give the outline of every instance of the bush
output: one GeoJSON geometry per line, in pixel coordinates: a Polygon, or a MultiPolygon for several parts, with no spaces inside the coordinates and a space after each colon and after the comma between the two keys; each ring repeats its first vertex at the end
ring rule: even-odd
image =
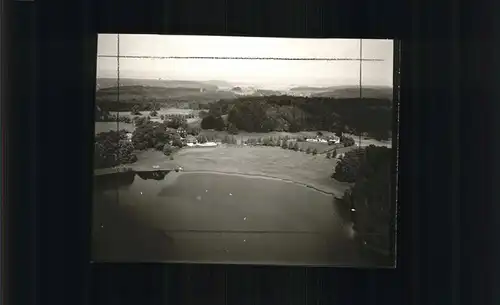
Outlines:
{"type": "Polygon", "coordinates": [[[314,148],[314,150],[312,152],[313,155],[316,155],[318,152],[316,148],[314,148]]]}
{"type": "Polygon", "coordinates": [[[326,155],[326,158],[329,159],[331,158],[331,154],[329,151],[326,155]]]}
{"type": "Polygon", "coordinates": [[[179,147],[177,148],[182,148],[183,146],[183,144],[180,138],[175,138],[172,142],[172,146],[179,147]]]}
{"type": "Polygon", "coordinates": [[[148,120],[147,119],[147,118],[140,116],[141,117],[136,117],[134,118],[134,122],[136,127],[146,124],[148,120]]]}
{"type": "Polygon", "coordinates": [[[229,134],[235,135],[239,132],[237,127],[234,124],[230,123],[229,124],[227,129],[229,134]]]}
{"type": "Polygon", "coordinates": [[[365,154],[365,149],[357,149],[352,151],[347,152],[344,157],[340,159],[335,168],[335,171],[332,177],[337,180],[343,182],[348,182],[350,183],[355,182],[358,175],[358,171],[360,167],[365,154]]]}
{"type": "Polygon", "coordinates": [[[131,115],[141,115],[141,112],[138,110],[140,110],[140,106],[138,105],[134,105],[132,108],[131,113],[130,111],[131,115]]]}
{"type": "Polygon", "coordinates": [[[331,153],[331,158],[336,158],[337,154],[337,152],[335,148],[331,153]]]}
{"type": "Polygon", "coordinates": [[[160,142],[155,145],[155,149],[159,151],[162,151],[165,145],[165,143],[161,142],[160,142]]]}
{"type": "Polygon", "coordinates": [[[192,135],[194,136],[198,136],[200,134],[201,130],[199,127],[188,127],[187,132],[187,133],[192,135]]]}
{"type": "Polygon", "coordinates": [[[349,147],[355,145],[355,142],[353,138],[345,136],[342,136],[340,139],[340,141],[343,145],[345,147],[349,147]]]}
{"type": "Polygon", "coordinates": [[[311,152],[311,148],[307,148],[306,151],[307,154],[310,154],[311,152]]]}
{"type": "Polygon", "coordinates": [[[202,135],[198,135],[197,138],[197,142],[201,144],[208,142],[208,140],[206,136],[202,135]]]}
{"type": "Polygon", "coordinates": [[[165,122],[167,126],[168,127],[174,129],[183,128],[187,128],[187,120],[184,118],[180,116],[174,116],[167,118],[165,122]]]}
{"type": "Polygon", "coordinates": [[[294,145],[291,141],[289,144],[288,142],[288,148],[289,150],[293,150],[294,149],[294,145]]]}
{"type": "Polygon", "coordinates": [[[155,110],[153,110],[150,112],[150,116],[152,117],[156,117],[158,114],[159,113],[155,110]]]}
{"type": "Polygon", "coordinates": [[[165,120],[165,116],[163,115],[164,114],[160,115],[160,118],[162,121],[165,120]]]}
{"type": "Polygon", "coordinates": [[[171,156],[174,151],[174,147],[173,146],[169,144],[165,144],[163,148],[163,153],[168,156],[171,156]]]}
{"type": "Polygon", "coordinates": [[[298,151],[299,149],[298,143],[295,143],[293,147],[294,152],[295,151],[298,151]]]}

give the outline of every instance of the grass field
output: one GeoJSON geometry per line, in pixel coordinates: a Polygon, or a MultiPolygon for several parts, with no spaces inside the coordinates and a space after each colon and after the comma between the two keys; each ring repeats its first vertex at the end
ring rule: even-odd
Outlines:
{"type": "MultiPolygon", "coordinates": [[[[197,116],[199,112],[198,110],[187,109],[173,108],[162,108],[156,112],[158,112],[158,118],[162,115],[184,115],[193,114],[197,116]]],[[[121,116],[135,117],[133,114],[132,116],[130,112],[119,112],[117,113],[121,116]]],[[[142,111],[141,114],[143,116],[148,116],[150,113],[150,111],[142,111]]]]}
{"type": "Polygon", "coordinates": [[[140,152],[138,156],[139,160],[131,166],[138,168],[151,168],[156,165],[162,168],[171,168],[176,165],[182,166],[185,171],[210,171],[272,177],[284,179],[309,185],[340,197],[350,184],[338,182],[330,178],[334,170],[337,159],[328,159],[323,155],[312,155],[274,147],[231,146],[223,145],[215,148],[184,148],[175,154],[174,161],[157,151],[140,152]]]}
{"type": "MultiPolygon", "coordinates": [[[[117,123],[115,122],[95,122],[95,134],[97,134],[103,132],[107,132],[112,130],[116,131],[117,129],[117,123]]],[[[135,126],[132,124],[127,123],[119,122],[119,129],[125,129],[130,132],[132,132],[135,130],[135,126]]]]}

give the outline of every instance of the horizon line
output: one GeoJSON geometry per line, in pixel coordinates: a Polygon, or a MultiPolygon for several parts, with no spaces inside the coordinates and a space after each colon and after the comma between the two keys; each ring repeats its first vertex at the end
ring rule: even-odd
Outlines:
{"type": "Polygon", "coordinates": [[[316,58],[311,57],[301,58],[271,57],[234,57],[220,56],[216,57],[212,56],[157,56],[133,55],[119,55],[118,53],[115,55],[97,55],[97,57],[106,58],[123,58],[146,59],[177,59],[214,60],[284,60],[295,61],[293,60],[301,61],[299,60],[308,61],[379,61],[385,61],[385,59],[373,58],[316,58]]]}
{"type": "MultiPolygon", "coordinates": [[[[259,85],[264,86],[268,85],[272,86],[301,87],[319,88],[334,87],[376,87],[393,88],[393,85],[386,85],[368,84],[364,85],[354,84],[323,85],[312,85],[295,83],[285,84],[265,84],[256,82],[242,81],[234,81],[219,79],[196,80],[180,79],[174,79],[152,78],[126,77],[120,77],[121,80],[125,79],[140,80],[160,81],[185,82],[199,82],[203,83],[210,82],[226,82],[233,87],[238,87],[240,83],[244,85],[255,86],[259,85]]],[[[110,76],[108,77],[96,77],[96,79],[113,79],[118,80],[118,78],[110,76]]]]}

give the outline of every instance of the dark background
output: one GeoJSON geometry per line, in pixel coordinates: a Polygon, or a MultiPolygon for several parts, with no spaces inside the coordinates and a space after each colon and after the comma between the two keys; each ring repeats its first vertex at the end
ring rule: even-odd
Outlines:
{"type": "Polygon", "coordinates": [[[2,21],[2,109],[4,161],[2,232],[7,233],[2,266],[5,304],[326,304],[498,304],[499,294],[495,295],[493,277],[498,269],[494,232],[498,232],[498,221],[493,221],[495,203],[500,203],[494,197],[497,138],[494,134],[499,98],[496,90],[498,65],[495,55],[494,9],[479,1],[466,7],[452,1],[285,1],[246,0],[206,1],[130,1],[108,0],[42,1],[29,2],[4,1],[2,21]],[[402,38],[400,159],[398,267],[394,270],[366,270],[322,268],[197,265],[89,265],[93,131],[93,104],[97,32],[120,33],[204,34],[297,37],[402,38]]]}

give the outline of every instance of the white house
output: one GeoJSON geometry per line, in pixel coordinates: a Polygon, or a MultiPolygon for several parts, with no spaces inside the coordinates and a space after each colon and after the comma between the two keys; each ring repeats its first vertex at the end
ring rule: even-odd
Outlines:
{"type": "Polygon", "coordinates": [[[306,139],[306,142],[317,143],[322,143],[327,144],[328,142],[328,140],[324,139],[317,137],[319,138],[312,138],[306,139]]]}
{"type": "Polygon", "coordinates": [[[334,135],[330,137],[329,136],[328,143],[331,144],[336,144],[340,143],[340,138],[338,136],[334,135]]]}
{"type": "Polygon", "coordinates": [[[132,138],[133,134],[129,132],[126,134],[126,136],[128,141],[131,142],[132,140],[132,138]]]}
{"type": "Polygon", "coordinates": [[[213,142],[208,142],[204,143],[187,143],[187,146],[190,147],[216,147],[217,145],[217,143],[213,142]]]}

